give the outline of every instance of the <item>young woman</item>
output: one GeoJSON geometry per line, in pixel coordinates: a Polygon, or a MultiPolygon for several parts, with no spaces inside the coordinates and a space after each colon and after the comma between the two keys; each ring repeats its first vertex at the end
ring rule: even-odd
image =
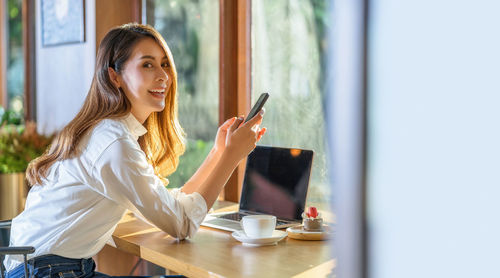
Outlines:
{"type": "MultiPolygon", "coordinates": [[[[89,277],[102,274],[94,272],[95,264],[91,257],[99,252],[110,238],[117,224],[127,209],[144,217],[159,228],[176,238],[182,239],[193,236],[238,163],[252,151],[266,130],[258,128],[263,118],[263,111],[245,124],[242,117],[229,119],[218,129],[213,149],[195,174],[182,188],[166,191],[164,177],[175,171],[184,148],[183,133],[177,118],[177,75],[172,55],[166,43],[159,33],[151,27],[138,24],[127,24],[110,31],[103,39],[98,50],[95,74],[87,97],[80,112],[58,135],[47,152],[29,165],[27,175],[28,182],[33,185],[28,195],[25,210],[12,221],[11,236],[11,246],[27,245],[36,247],[36,252],[30,256],[30,272],[36,276],[89,277]]],[[[23,257],[7,256],[5,262],[8,277],[24,277],[23,257]]]]}

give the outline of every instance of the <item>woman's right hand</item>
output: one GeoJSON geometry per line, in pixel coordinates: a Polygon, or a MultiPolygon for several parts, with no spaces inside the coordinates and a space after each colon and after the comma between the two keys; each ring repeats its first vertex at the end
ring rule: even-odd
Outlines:
{"type": "Polygon", "coordinates": [[[226,149],[230,154],[235,156],[239,161],[248,155],[256,146],[256,144],[264,134],[267,130],[264,128],[260,129],[259,126],[261,124],[265,110],[261,110],[260,113],[255,116],[247,122],[242,124],[244,119],[241,117],[237,118],[228,129],[226,137],[226,149]]]}

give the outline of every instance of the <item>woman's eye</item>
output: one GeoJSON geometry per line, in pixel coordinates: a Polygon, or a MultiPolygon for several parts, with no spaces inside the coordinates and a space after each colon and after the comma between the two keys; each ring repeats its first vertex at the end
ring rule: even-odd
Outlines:
{"type": "Polygon", "coordinates": [[[143,66],[146,68],[152,68],[152,64],[150,63],[145,63],[143,66]]]}
{"type": "Polygon", "coordinates": [[[168,68],[169,66],[169,64],[167,63],[163,63],[161,66],[164,68],[168,68]]]}

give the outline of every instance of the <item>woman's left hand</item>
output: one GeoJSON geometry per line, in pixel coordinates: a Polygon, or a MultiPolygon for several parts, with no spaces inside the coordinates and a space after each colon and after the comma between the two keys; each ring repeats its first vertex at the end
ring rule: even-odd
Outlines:
{"type": "Polygon", "coordinates": [[[228,128],[232,125],[237,118],[233,117],[225,121],[218,129],[215,140],[214,147],[214,151],[220,153],[225,150],[227,132],[228,128]]]}
{"type": "MultiPolygon", "coordinates": [[[[228,130],[238,117],[234,117],[225,121],[218,129],[215,140],[214,146],[213,148],[216,153],[222,153],[224,150],[226,146],[226,142],[227,132],[228,130]]],[[[260,128],[256,126],[258,129],[257,140],[258,142],[267,130],[266,128],[260,128]]]]}

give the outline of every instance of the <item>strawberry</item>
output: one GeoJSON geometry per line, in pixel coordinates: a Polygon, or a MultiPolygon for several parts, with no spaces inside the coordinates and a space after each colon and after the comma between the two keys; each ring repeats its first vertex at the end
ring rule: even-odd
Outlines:
{"type": "Polygon", "coordinates": [[[318,215],[317,209],[314,207],[309,207],[308,212],[306,212],[306,215],[311,218],[316,218],[318,215]]]}

